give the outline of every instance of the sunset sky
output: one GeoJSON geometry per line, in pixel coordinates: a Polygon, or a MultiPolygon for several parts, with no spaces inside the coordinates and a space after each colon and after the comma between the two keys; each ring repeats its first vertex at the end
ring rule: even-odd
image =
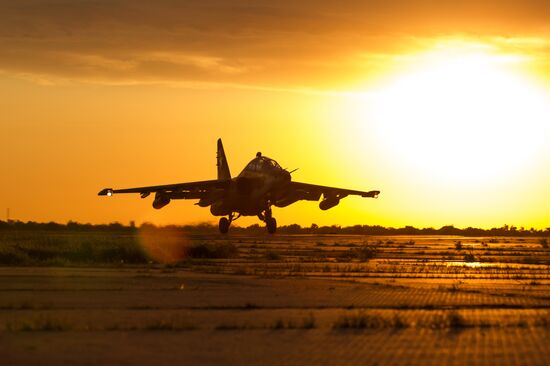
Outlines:
{"type": "MultiPolygon", "coordinates": [[[[10,207],[11,219],[40,221],[121,222],[176,224],[218,221],[207,210],[193,205],[194,201],[176,201],[159,211],[151,208],[152,198],[140,199],[138,195],[96,196],[101,187],[121,188],[211,179],[216,178],[216,138],[222,137],[232,174],[237,175],[258,150],[295,172],[293,180],[353,189],[383,191],[377,200],[348,197],[330,211],[320,211],[317,203],[303,201],[284,209],[273,209],[279,224],[368,225],[437,227],[448,225],[490,228],[507,224],[539,228],[550,227],[550,7],[549,1],[447,1],[443,0],[373,1],[263,1],[21,0],[0,2],[0,164],[0,214],[10,207]]],[[[236,222],[245,225],[259,222],[255,217],[236,222]]]]}

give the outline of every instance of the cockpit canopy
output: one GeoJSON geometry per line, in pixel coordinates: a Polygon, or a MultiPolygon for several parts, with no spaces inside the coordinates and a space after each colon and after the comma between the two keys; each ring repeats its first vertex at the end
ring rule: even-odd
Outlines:
{"type": "Polygon", "coordinates": [[[283,168],[274,160],[264,156],[259,156],[254,159],[245,167],[244,171],[274,171],[283,170],[283,168]]]}

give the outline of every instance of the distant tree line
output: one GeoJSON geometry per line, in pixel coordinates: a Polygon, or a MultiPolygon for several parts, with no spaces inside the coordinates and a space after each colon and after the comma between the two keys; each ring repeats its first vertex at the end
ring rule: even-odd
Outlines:
{"type": "MultiPolygon", "coordinates": [[[[276,231],[281,234],[315,234],[320,235],[331,234],[380,235],[445,235],[468,236],[546,236],[550,235],[550,227],[543,229],[526,228],[506,225],[499,228],[484,229],[471,227],[463,228],[457,228],[452,225],[447,225],[437,229],[433,228],[416,228],[412,226],[406,226],[401,228],[385,227],[378,225],[358,225],[342,227],[338,225],[320,226],[313,224],[307,228],[296,224],[280,226],[276,231]]],[[[13,221],[0,221],[0,231],[14,230],[27,231],[90,231],[134,233],[140,230],[171,230],[194,234],[211,234],[218,233],[217,225],[209,223],[203,223],[191,225],[175,225],[159,226],[149,223],[144,223],[137,227],[131,222],[129,226],[116,222],[105,224],[99,224],[79,223],[70,221],[65,224],[50,222],[46,223],[13,221]]],[[[265,228],[257,223],[247,227],[231,226],[231,233],[238,234],[265,234],[265,228]]]]}

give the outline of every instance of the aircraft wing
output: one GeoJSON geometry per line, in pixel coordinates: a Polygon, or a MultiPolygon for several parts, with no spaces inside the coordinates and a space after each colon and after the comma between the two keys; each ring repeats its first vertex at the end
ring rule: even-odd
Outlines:
{"type": "Polygon", "coordinates": [[[296,182],[292,181],[290,184],[290,190],[294,191],[301,199],[317,201],[322,194],[326,198],[332,197],[335,198],[343,198],[349,195],[357,195],[363,197],[369,197],[376,198],[381,192],[377,190],[367,191],[361,191],[325,186],[296,182]]]}
{"type": "Polygon", "coordinates": [[[206,194],[213,191],[226,189],[230,184],[230,180],[207,180],[209,181],[190,182],[164,185],[150,186],[132,188],[120,189],[106,188],[100,191],[97,195],[104,196],[110,196],[114,194],[125,193],[139,193],[143,199],[150,194],[160,192],[165,195],[172,198],[187,199],[192,199],[201,198],[206,194]]]}

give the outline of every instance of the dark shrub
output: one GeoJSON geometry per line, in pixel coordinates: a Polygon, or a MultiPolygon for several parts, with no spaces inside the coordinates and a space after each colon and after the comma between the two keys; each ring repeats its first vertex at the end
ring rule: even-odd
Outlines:
{"type": "Polygon", "coordinates": [[[268,250],[265,254],[265,258],[269,260],[279,260],[281,259],[281,255],[277,252],[276,251],[268,250]]]}
{"type": "Polygon", "coordinates": [[[187,248],[186,255],[190,258],[199,258],[203,259],[210,258],[215,259],[232,258],[237,257],[239,253],[238,248],[234,244],[230,243],[201,243],[199,244],[193,245],[187,248]]]}

